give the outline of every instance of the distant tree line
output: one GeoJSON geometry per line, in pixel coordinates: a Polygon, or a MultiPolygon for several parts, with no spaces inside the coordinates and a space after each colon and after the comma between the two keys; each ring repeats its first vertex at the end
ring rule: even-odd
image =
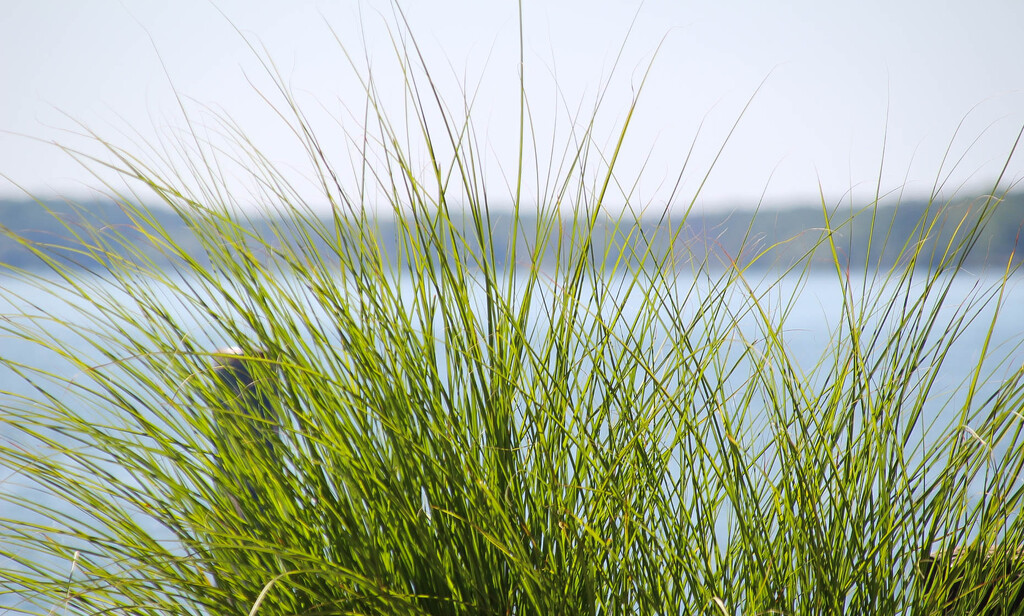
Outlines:
{"type": "MultiPolygon", "coordinates": [[[[846,205],[829,208],[807,206],[708,213],[692,212],[687,216],[601,218],[592,233],[594,258],[613,264],[625,250],[626,260],[639,261],[645,254],[668,266],[785,268],[809,258],[812,267],[833,267],[832,248],[823,239],[829,228],[842,266],[855,270],[898,265],[907,245],[922,242],[931,261],[937,261],[958,232],[988,209],[989,222],[979,242],[973,246],[966,264],[973,268],[1005,268],[1010,262],[1021,263],[1024,245],[1020,235],[1024,224],[1024,190],[997,200],[983,198],[961,199],[941,204],[918,200],[856,208],[846,205]]],[[[189,220],[164,207],[149,207],[143,220],[111,200],[97,199],[77,202],[0,199],[0,263],[10,269],[36,269],[48,266],[39,254],[84,268],[102,267],[103,260],[112,257],[166,261],[151,239],[154,229],[164,229],[197,260],[204,260],[200,242],[191,237],[189,220]]],[[[543,264],[522,261],[535,238],[540,220],[527,215],[520,220],[516,263],[510,263],[512,223],[508,209],[494,208],[489,223],[493,230],[495,266],[544,267],[553,265],[556,255],[547,255],[543,264]]],[[[250,214],[244,217],[255,238],[273,237],[283,243],[301,237],[313,241],[324,254],[330,255],[329,241],[308,231],[309,220],[258,217],[250,214]]],[[[385,253],[394,251],[395,221],[383,215],[377,220],[378,240],[385,253]]],[[[561,225],[549,225],[549,234],[579,232],[579,224],[566,213],[561,225]]],[[[319,222],[329,228],[333,222],[327,215],[319,222]]],[[[463,232],[472,233],[468,219],[463,232]]]]}

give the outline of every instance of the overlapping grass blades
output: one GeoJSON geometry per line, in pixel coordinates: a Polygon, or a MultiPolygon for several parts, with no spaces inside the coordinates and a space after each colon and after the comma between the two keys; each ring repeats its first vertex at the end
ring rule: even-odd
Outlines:
{"type": "MultiPolygon", "coordinates": [[[[736,262],[694,260],[676,219],[651,227],[607,208],[618,182],[614,163],[629,123],[601,151],[593,123],[578,128],[560,161],[533,161],[523,138],[511,215],[494,212],[470,115],[451,112],[414,51],[396,44],[406,71],[407,117],[390,117],[367,77],[367,125],[354,135],[358,186],[348,187],[312,125],[284,87],[281,109],[309,154],[309,166],[334,217],[321,219],[264,154],[235,132],[240,166],[253,174],[268,210],[292,215],[261,228],[233,209],[223,181],[224,154],[196,137],[182,160],[150,162],[102,140],[118,171],[180,214],[205,254],[196,255],[149,217],[138,198],[109,187],[145,239],[112,228],[71,228],[83,246],[70,260],[90,269],[84,274],[36,244],[53,272],[22,275],[53,299],[3,319],[4,335],[47,348],[54,364],[5,355],[2,362],[36,387],[34,396],[5,396],[0,460],[8,472],[0,553],[10,564],[0,588],[23,599],[6,604],[43,613],[248,614],[874,614],[977,613],[976,592],[950,607],[948,571],[959,571],[961,588],[995,587],[996,601],[1010,602],[1022,583],[1013,557],[1020,542],[1022,372],[983,392],[984,352],[950,425],[936,426],[932,387],[951,348],[972,321],[1001,303],[1004,277],[958,303],[949,292],[998,195],[981,202],[982,215],[954,236],[940,260],[919,253],[922,243],[906,242],[903,269],[851,269],[831,241],[840,221],[825,210],[821,246],[832,251],[841,309],[819,364],[799,365],[787,344],[788,315],[808,274],[808,260],[755,283],[736,262]],[[546,189],[524,190],[523,169],[532,164],[559,170],[546,189]],[[918,562],[932,552],[962,568],[937,567],[938,583],[923,584],[918,562]],[[1008,558],[1010,573],[987,563],[1008,558]]],[[[920,240],[933,234],[929,217],[919,228],[920,240]]],[[[530,131],[524,88],[522,127],[530,131]]]]}

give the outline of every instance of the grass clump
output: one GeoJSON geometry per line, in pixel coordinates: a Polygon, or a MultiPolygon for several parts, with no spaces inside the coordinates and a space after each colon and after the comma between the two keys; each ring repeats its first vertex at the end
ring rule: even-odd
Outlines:
{"type": "MultiPolygon", "coordinates": [[[[309,155],[309,168],[332,215],[324,219],[277,168],[229,123],[235,154],[195,137],[180,161],[151,162],[101,139],[117,171],[179,214],[201,256],[155,222],[136,195],[107,188],[132,222],[130,229],[68,226],[79,248],[61,258],[31,243],[53,271],[21,278],[52,301],[3,318],[5,336],[48,352],[50,365],[9,354],[1,362],[33,388],[5,395],[0,460],[9,473],[3,497],[14,514],[0,521],[0,554],[11,564],[2,586],[12,610],[160,614],[650,614],[876,614],[977,613],[982,597],[1008,607],[1019,590],[1021,427],[1024,387],[1019,369],[986,389],[986,357],[1010,273],[964,297],[955,293],[965,259],[1000,199],[996,193],[979,201],[969,225],[952,234],[937,255],[920,253],[939,218],[925,217],[901,251],[902,267],[849,267],[832,233],[848,223],[824,209],[819,248],[831,251],[838,305],[829,342],[811,367],[792,356],[790,315],[810,274],[809,258],[756,283],[740,265],[693,258],[678,219],[647,226],[607,205],[622,195],[614,166],[629,120],[602,151],[591,123],[575,132],[545,189],[529,195],[522,175],[534,162],[523,138],[511,214],[494,211],[470,111],[452,112],[412,47],[397,39],[409,114],[390,117],[366,75],[366,123],[352,134],[357,184],[349,185],[286,87],[278,107],[309,155]],[[959,396],[937,410],[935,386],[958,341],[985,314],[985,348],[959,396]],[[223,166],[233,161],[251,173],[267,211],[289,211],[258,232],[224,192],[223,166]],[[931,582],[924,583],[921,560],[936,553],[931,582]],[[386,202],[382,217],[368,207],[375,198],[386,202]]],[[[531,130],[523,88],[522,135],[531,130]]]]}

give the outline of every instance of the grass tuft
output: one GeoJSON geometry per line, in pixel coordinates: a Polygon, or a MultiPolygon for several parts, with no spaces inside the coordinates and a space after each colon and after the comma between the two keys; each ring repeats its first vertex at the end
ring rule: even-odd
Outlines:
{"type": "Polygon", "coordinates": [[[21,238],[51,269],[18,275],[36,299],[0,319],[2,335],[34,351],[0,360],[28,389],[4,393],[0,465],[5,471],[0,548],[10,609],[38,613],[221,614],[876,614],[977,613],[982,599],[1009,606],[1020,591],[1023,370],[988,382],[996,327],[1013,269],[963,294],[964,263],[999,203],[1001,180],[970,216],[943,229],[943,203],[932,203],[909,239],[883,227],[871,241],[900,253],[891,269],[867,258],[858,270],[836,238],[854,226],[822,201],[823,229],[802,259],[755,281],[749,263],[770,262],[777,246],[753,247],[755,257],[717,262],[683,234],[685,217],[646,224],[615,167],[636,103],[605,150],[592,122],[573,134],[560,160],[542,161],[522,81],[519,164],[508,192],[512,213],[492,207],[498,193],[483,181],[484,154],[467,105],[454,112],[404,29],[394,46],[405,73],[405,116],[389,116],[372,74],[364,73],[365,122],[348,136],[352,162],[327,154],[314,127],[268,59],[265,66],[280,89],[266,96],[304,148],[326,218],[228,118],[221,127],[232,147],[206,140],[198,126],[180,142],[142,154],[96,137],[105,158],[76,153],[87,165],[107,165],[187,223],[187,239],[162,227],[136,193],[105,187],[132,223],[123,228],[69,226],[77,245],[71,253],[21,238]],[[798,300],[811,279],[832,287],[839,302],[817,362],[809,365],[792,350],[798,300]],[[941,397],[941,375],[970,327],[986,331],[978,362],[953,396],[941,397]],[[225,168],[250,173],[262,210],[238,211],[225,168]],[[812,256],[830,253],[831,273],[812,273],[812,256]],[[546,188],[528,189],[531,163],[546,188]]]}

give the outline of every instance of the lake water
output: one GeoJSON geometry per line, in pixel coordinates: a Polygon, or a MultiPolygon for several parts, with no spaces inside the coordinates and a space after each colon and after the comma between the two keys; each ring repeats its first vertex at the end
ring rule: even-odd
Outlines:
{"type": "MultiPolygon", "coordinates": [[[[793,299],[785,329],[787,352],[804,369],[810,371],[820,360],[839,324],[842,301],[841,289],[833,273],[811,274],[806,280],[783,279],[778,286],[763,296],[764,304],[772,310],[793,299]]],[[[49,300],[46,292],[27,282],[2,278],[3,293],[0,299],[0,319],[6,326],[0,336],[0,353],[7,360],[41,368],[61,378],[75,378],[78,370],[51,349],[19,339],[15,332],[29,318],[43,318],[47,313],[58,321],[85,318],[71,304],[60,306],[49,300]]],[[[934,390],[934,404],[937,426],[948,425],[954,418],[955,403],[963,396],[965,378],[977,366],[994,308],[994,301],[976,311],[979,318],[969,325],[946,359],[934,390]]],[[[995,325],[985,369],[986,382],[982,394],[993,391],[1004,378],[1024,366],[1024,285],[1020,279],[1012,279],[1005,287],[1002,309],[995,325]]],[[[41,395],[7,366],[0,364],[0,409],[9,408],[17,396],[33,397],[41,395]]],[[[947,305],[954,308],[997,283],[999,278],[964,276],[952,284],[947,305]]],[[[47,499],[45,495],[30,493],[31,488],[19,479],[17,470],[0,468],[0,491],[33,499],[47,499]]],[[[62,337],[56,321],[53,327],[55,344],[65,345],[73,351],[77,342],[73,336],[62,337]]],[[[195,336],[207,335],[210,350],[233,342],[217,338],[217,333],[196,331],[195,336]]],[[[0,519],[25,515],[0,499],[0,519]]],[[[0,423],[0,437],[6,445],[16,441],[16,436],[0,423]]],[[[81,355],[87,358],[96,353],[83,345],[81,355]]],[[[693,279],[681,279],[680,285],[694,285],[693,279]]],[[[57,385],[53,395],[68,395],[57,385]]],[[[15,605],[10,601],[0,600],[0,607],[15,605]]],[[[189,314],[179,312],[179,317],[187,323],[189,314]]],[[[756,331],[736,333],[753,337],[756,331]]],[[[746,321],[740,319],[739,327],[744,329],[746,321]]]]}

